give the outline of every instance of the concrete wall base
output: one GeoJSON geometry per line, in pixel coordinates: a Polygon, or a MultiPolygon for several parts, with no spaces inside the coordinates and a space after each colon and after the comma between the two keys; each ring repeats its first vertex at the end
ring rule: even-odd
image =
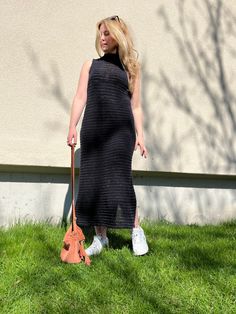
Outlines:
{"type": "MultiPolygon", "coordinates": [[[[134,185],[136,193],[139,211],[140,219],[163,220],[180,224],[217,224],[226,221],[236,219],[236,181],[234,177],[226,176],[213,176],[165,173],[156,173],[134,172],[134,185]]],[[[48,220],[52,223],[61,223],[62,219],[69,218],[71,207],[71,201],[70,178],[69,169],[60,170],[56,169],[52,170],[47,169],[48,173],[41,169],[30,169],[28,172],[21,168],[12,170],[7,169],[0,173],[0,226],[7,227],[20,221],[24,222],[28,220],[33,221],[44,221],[48,220]]],[[[76,195],[78,190],[78,185],[76,183],[76,195]]],[[[78,183],[78,176],[75,181],[78,183]]]]}

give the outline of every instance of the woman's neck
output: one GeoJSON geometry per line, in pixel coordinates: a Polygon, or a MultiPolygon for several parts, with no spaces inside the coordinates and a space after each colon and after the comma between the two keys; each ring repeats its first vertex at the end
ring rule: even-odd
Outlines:
{"type": "Polygon", "coordinates": [[[111,51],[104,52],[104,54],[118,54],[118,51],[116,47],[115,49],[114,49],[111,51]]]}

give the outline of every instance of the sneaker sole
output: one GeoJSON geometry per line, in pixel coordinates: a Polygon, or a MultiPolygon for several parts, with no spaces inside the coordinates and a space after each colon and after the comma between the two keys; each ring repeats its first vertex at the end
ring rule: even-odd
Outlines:
{"type": "Polygon", "coordinates": [[[149,250],[148,248],[138,253],[137,252],[133,252],[133,255],[137,256],[141,256],[147,254],[149,250]]]}

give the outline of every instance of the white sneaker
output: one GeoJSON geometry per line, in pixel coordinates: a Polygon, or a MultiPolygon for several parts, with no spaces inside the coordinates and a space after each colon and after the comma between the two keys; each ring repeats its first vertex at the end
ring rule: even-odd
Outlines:
{"type": "Polygon", "coordinates": [[[100,254],[102,250],[104,247],[108,247],[109,243],[108,239],[107,237],[97,236],[98,235],[94,236],[94,239],[92,243],[85,251],[86,252],[88,256],[96,255],[100,254]]]}
{"type": "Polygon", "coordinates": [[[132,242],[134,255],[143,255],[147,253],[149,249],[148,250],[148,245],[146,239],[143,229],[140,226],[136,228],[133,228],[132,233],[132,242]]]}

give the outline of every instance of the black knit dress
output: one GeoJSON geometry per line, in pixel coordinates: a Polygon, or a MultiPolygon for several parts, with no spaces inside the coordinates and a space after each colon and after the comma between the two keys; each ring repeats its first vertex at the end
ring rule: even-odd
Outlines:
{"type": "Polygon", "coordinates": [[[114,228],[133,228],[136,208],[136,197],[132,182],[131,167],[136,136],[130,98],[131,97],[128,87],[128,81],[127,74],[124,70],[119,58],[118,54],[107,53],[102,57],[97,59],[93,59],[89,74],[88,88],[87,93],[87,102],[82,123],[80,135],[81,153],[81,158],[79,180],[79,189],[76,204],[76,208],[77,224],[81,226],[104,226],[114,228]]]}

